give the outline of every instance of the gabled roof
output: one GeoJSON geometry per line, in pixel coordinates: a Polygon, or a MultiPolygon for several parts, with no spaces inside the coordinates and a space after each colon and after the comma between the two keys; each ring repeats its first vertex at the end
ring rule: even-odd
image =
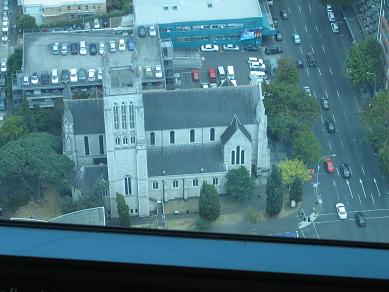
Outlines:
{"type": "Polygon", "coordinates": [[[72,183],[74,188],[81,189],[93,189],[94,186],[98,183],[100,179],[105,179],[103,180],[108,181],[108,170],[107,165],[91,165],[89,166],[85,166],[80,168],[77,172],[73,179],[72,183]]]}
{"type": "Polygon", "coordinates": [[[224,146],[238,129],[239,129],[246,138],[251,142],[252,142],[251,134],[249,132],[241,123],[236,115],[235,114],[230,124],[221,136],[221,141],[224,146]]]}

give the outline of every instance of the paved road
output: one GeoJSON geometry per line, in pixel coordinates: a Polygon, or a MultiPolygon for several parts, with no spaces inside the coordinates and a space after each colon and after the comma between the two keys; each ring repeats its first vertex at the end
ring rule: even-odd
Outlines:
{"type": "MultiPolygon", "coordinates": [[[[319,139],[323,148],[322,155],[336,154],[334,160],[336,166],[345,161],[352,167],[352,178],[348,180],[343,179],[338,172],[330,175],[326,173],[321,164],[319,175],[319,188],[323,201],[323,213],[314,224],[302,232],[304,236],[317,238],[342,239],[365,241],[384,241],[389,242],[389,236],[383,227],[387,224],[389,217],[389,188],[377,167],[377,160],[370,146],[362,142],[363,135],[360,127],[359,116],[362,107],[357,94],[343,75],[347,50],[351,45],[352,40],[345,23],[340,19],[340,33],[336,34],[331,31],[329,22],[324,7],[320,5],[318,1],[298,0],[292,1],[280,0],[275,3],[272,8],[274,14],[278,14],[279,9],[286,7],[289,14],[289,19],[280,23],[280,28],[284,36],[283,46],[285,55],[294,59],[299,58],[306,60],[305,53],[311,51],[315,52],[318,62],[317,68],[304,68],[300,75],[301,84],[310,86],[318,101],[323,97],[328,97],[332,108],[328,111],[321,111],[321,116],[319,120],[314,126],[315,134],[319,139]],[[341,222],[337,219],[335,211],[335,204],[340,201],[344,203],[349,213],[349,220],[341,222]],[[368,219],[368,226],[363,230],[357,227],[353,219],[356,211],[363,211],[368,219]],[[336,134],[330,134],[325,130],[324,121],[329,118],[334,119],[337,129],[336,134]],[[298,33],[302,41],[302,45],[294,45],[291,40],[292,33],[298,33]]],[[[308,196],[313,193],[313,187],[308,187],[308,196]]],[[[311,209],[306,204],[306,209],[311,209]]],[[[335,15],[340,17],[339,13],[335,15]]]]}

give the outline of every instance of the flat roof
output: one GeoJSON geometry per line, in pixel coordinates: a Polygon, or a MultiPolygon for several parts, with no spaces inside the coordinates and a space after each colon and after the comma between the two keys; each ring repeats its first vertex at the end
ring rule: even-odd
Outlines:
{"type": "Polygon", "coordinates": [[[144,25],[183,22],[193,21],[237,19],[244,18],[261,17],[262,13],[259,5],[258,0],[173,0],[134,0],[135,21],[137,25],[144,25]]]}
{"type": "Polygon", "coordinates": [[[33,5],[52,6],[70,5],[85,4],[102,3],[106,3],[106,0],[22,0],[22,5],[33,5]]]}
{"type": "Polygon", "coordinates": [[[137,63],[143,68],[149,66],[161,65],[161,52],[159,42],[157,37],[151,37],[139,38],[136,36],[124,36],[116,34],[114,30],[105,32],[86,32],[32,33],[24,33],[23,75],[30,75],[34,72],[40,73],[46,70],[50,72],[54,68],[59,70],[75,68],[96,69],[102,67],[103,63],[103,55],[89,55],[89,44],[95,43],[98,49],[99,42],[104,42],[106,51],[109,61],[109,67],[115,67],[132,66],[137,63]],[[65,43],[69,44],[73,42],[79,43],[85,40],[88,52],[87,55],[72,55],[69,53],[66,55],[52,55],[52,43],[57,42],[60,44],[65,43]],[[127,38],[132,38],[135,43],[135,51],[128,51],[127,46],[127,38]],[[125,38],[126,48],[124,51],[118,51],[118,43],[121,38],[125,38]],[[116,41],[116,53],[109,53],[109,41],[116,41]]]}

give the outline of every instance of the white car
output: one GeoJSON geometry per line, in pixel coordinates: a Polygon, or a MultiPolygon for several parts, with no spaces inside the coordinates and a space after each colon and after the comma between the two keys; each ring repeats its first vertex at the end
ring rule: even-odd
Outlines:
{"type": "Polygon", "coordinates": [[[147,77],[151,77],[152,75],[152,68],[150,66],[146,66],[145,69],[145,76],[147,77]]]}
{"type": "Polygon", "coordinates": [[[267,76],[265,72],[261,71],[257,71],[253,70],[254,71],[250,71],[249,77],[250,79],[254,76],[255,76],[259,78],[264,80],[267,79],[267,76]]]}
{"type": "Polygon", "coordinates": [[[80,52],[79,50],[80,55],[86,55],[87,53],[86,42],[84,41],[80,41],[80,52]]]}
{"type": "Polygon", "coordinates": [[[9,22],[7,21],[3,21],[2,24],[2,31],[4,32],[8,32],[8,30],[9,22]]]}
{"type": "Polygon", "coordinates": [[[258,62],[264,64],[264,63],[263,59],[255,57],[249,57],[248,60],[248,64],[250,65],[252,63],[258,62]]]}
{"type": "Polygon", "coordinates": [[[116,45],[115,41],[110,41],[109,44],[109,49],[111,53],[117,52],[116,51],[116,45]]]}
{"type": "Polygon", "coordinates": [[[105,50],[105,43],[103,42],[99,42],[99,54],[102,55],[104,54],[105,50]]]}
{"type": "Polygon", "coordinates": [[[347,219],[347,212],[345,207],[343,203],[337,203],[336,205],[336,209],[338,216],[340,220],[344,220],[347,219]]]}
{"type": "Polygon", "coordinates": [[[98,18],[95,18],[94,21],[94,29],[100,29],[100,23],[98,18]]]}
{"type": "Polygon", "coordinates": [[[293,34],[292,37],[294,44],[300,44],[301,42],[300,36],[297,34],[293,34]]]}
{"type": "Polygon", "coordinates": [[[72,68],[71,70],[70,68],[70,82],[77,82],[78,80],[77,70],[76,68],[72,68]]]}
{"type": "Polygon", "coordinates": [[[202,46],[201,46],[200,50],[203,52],[210,52],[219,51],[219,49],[218,45],[207,44],[202,46]]]}
{"type": "Polygon", "coordinates": [[[97,78],[98,80],[102,80],[103,78],[103,73],[102,68],[98,68],[97,71],[97,78]]]}
{"type": "Polygon", "coordinates": [[[38,84],[39,83],[39,79],[38,74],[37,72],[34,72],[31,77],[31,84],[34,85],[38,84]]]}
{"type": "Polygon", "coordinates": [[[149,34],[151,37],[155,37],[157,34],[156,27],[154,26],[150,26],[149,29],[149,34]]]}
{"type": "Polygon", "coordinates": [[[336,21],[335,16],[333,12],[329,12],[327,13],[329,21],[331,22],[335,22],[336,21]]]}
{"type": "Polygon", "coordinates": [[[216,88],[217,86],[217,84],[213,82],[211,83],[210,84],[211,89],[212,88],[216,88]]]}
{"type": "Polygon", "coordinates": [[[56,69],[52,69],[51,74],[51,83],[54,84],[58,84],[59,82],[58,70],[56,69]]]}
{"type": "Polygon", "coordinates": [[[155,77],[158,78],[162,78],[163,74],[162,72],[162,68],[161,65],[156,65],[155,68],[155,77]]]}
{"type": "Polygon", "coordinates": [[[89,69],[88,72],[88,81],[95,81],[96,78],[95,75],[96,70],[94,69],[89,69]]]}
{"type": "Polygon", "coordinates": [[[327,14],[329,12],[333,12],[331,5],[326,5],[327,14]]]}
{"type": "Polygon", "coordinates": [[[330,25],[331,25],[331,29],[334,33],[338,33],[339,32],[339,28],[337,23],[335,22],[331,22],[330,25]]]}
{"type": "Polygon", "coordinates": [[[3,58],[0,62],[0,71],[2,72],[6,72],[7,70],[7,61],[4,59],[3,58]]]}
{"type": "Polygon", "coordinates": [[[305,93],[309,96],[312,96],[312,94],[309,86],[304,86],[303,89],[305,93]]]}
{"type": "Polygon", "coordinates": [[[266,70],[266,68],[265,64],[258,62],[253,62],[249,64],[250,71],[251,70],[256,71],[260,70],[258,71],[262,70],[266,70]]]}
{"type": "Polygon", "coordinates": [[[209,87],[208,83],[204,82],[202,83],[201,84],[202,88],[209,88],[209,87]]]}
{"type": "Polygon", "coordinates": [[[240,49],[238,45],[230,44],[225,44],[227,45],[223,45],[223,50],[226,51],[239,51],[239,49],[240,49]]]}
{"type": "Polygon", "coordinates": [[[8,36],[5,32],[2,36],[2,40],[3,42],[7,42],[8,40],[8,36]]]}
{"type": "Polygon", "coordinates": [[[118,50],[120,51],[124,51],[126,49],[125,40],[123,39],[119,39],[119,43],[118,50]]]}

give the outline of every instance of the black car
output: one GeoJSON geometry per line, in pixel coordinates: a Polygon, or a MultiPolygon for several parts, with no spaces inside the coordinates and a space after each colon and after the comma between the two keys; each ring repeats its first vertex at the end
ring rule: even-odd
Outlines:
{"type": "Polygon", "coordinates": [[[146,37],[146,30],[144,26],[139,26],[138,29],[138,36],[144,38],[142,37],[146,37]]]}
{"type": "Polygon", "coordinates": [[[86,71],[84,68],[80,68],[78,71],[78,80],[81,81],[86,81],[87,76],[86,71]]]}
{"type": "Polygon", "coordinates": [[[0,111],[5,111],[6,109],[6,93],[5,89],[1,89],[0,94],[0,111]]]}
{"type": "Polygon", "coordinates": [[[71,43],[70,46],[70,51],[72,55],[74,55],[78,54],[78,44],[76,43],[71,43]]]}
{"type": "Polygon", "coordinates": [[[321,101],[320,101],[322,109],[327,110],[331,109],[330,108],[330,104],[327,98],[321,98],[321,101]]]}
{"type": "Polygon", "coordinates": [[[257,51],[258,49],[259,48],[255,45],[251,44],[245,44],[243,47],[245,51],[257,51]]]}
{"type": "Polygon", "coordinates": [[[102,18],[102,26],[105,28],[109,27],[109,18],[102,18]]]}
{"type": "Polygon", "coordinates": [[[344,163],[341,163],[339,167],[340,172],[343,178],[349,179],[351,176],[351,170],[348,164],[344,163]]]}
{"type": "Polygon", "coordinates": [[[49,84],[50,77],[48,71],[43,71],[41,74],[41,83],[44,84],[49,84]]]}
{"type": "Polygon", "coordinates": [[[307,61],[309,65],[309,66],[314,67],[316,67],[317,63],[314,53],[307,53],[307,61]]]}
{"type": "Polygon", "coordinates": [[[0,86],[6,86],[6,76],[5,72],[0,72],[0,86]]]}
{"type": "Polygon", "coordinates": [[[278,18],[273,16],[273,21],[274,27],[278,27],[279,25],[278,18]]]}
{"type": "Polygon", "coordinates": [[[278,54],[282,53],[282,49],[280,47],[276,46],[270,46],[272,47],[267,47],[265,50],[265,54],[270,55],[274,54],[278,54]]]}
{"type": "Polygon", "coordinates": [[[62,69],[61,76],[61,82],[66,82],[67,84],[70,80],[70,74],[69,70],[65,69],[63,71],[62,69]]]}
{"type": "Polygon", "coordinates": [[[96,55],[97,53],[97,45],[94,43],[92,43],[89,45],[89,49],[90,55],[96,55]]]}
{"type": "Polygon", "coordinates": [[[279,31],[277,31],[276,36],[276,40],[278,41],[282,41],[283,39],[282,33],[279,31]]]}
{"type": "Polygon", "coordinates": [[[334,121],[331,119],[327,119],[325,123],[326,125],[327,131],[330,133],[335,133],[335,129],[336,130],[334,121]]]}
{"type": "Polygon", "coordinates": [[[280,15],[283,20],[289,19],[288,18],[288,17],[287,13],[285,9],[281,9],[280,11],[280,15]]]}
{"type": "Polygon", "coordinates": [[[365,227],[366,225],[366,219],[363,213],[361,212],[357,212],[355,215],[356,222],[359,227],[365,227]]]}
{"type": "Polygon", "coordinates": [[[297,67],[298,68],[303,69],[304,65],[303,64],[303,60],[301,59],[297,59],[296,63],[297,67]]]}

